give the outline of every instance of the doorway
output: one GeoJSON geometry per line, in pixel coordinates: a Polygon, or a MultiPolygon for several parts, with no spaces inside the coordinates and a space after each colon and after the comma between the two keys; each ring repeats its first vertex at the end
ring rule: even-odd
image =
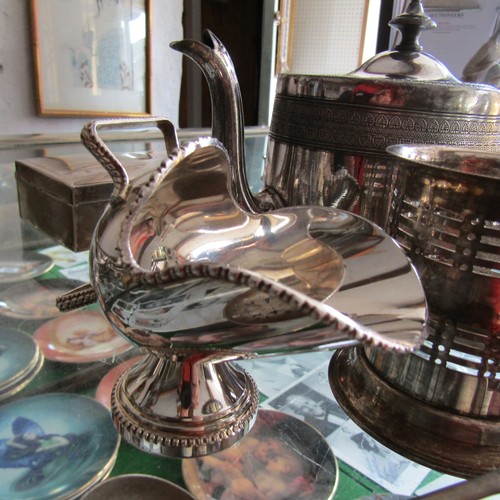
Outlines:
{"type": "MultiPolygon", "coordinates": [[[[265,0],[188,0],[184,0],[183,26],[185,39],[201,40],[203,29],[209,29],[219,38],[226,48],[233,61],[241,89],[243,104],[245,126],[259,125],[259,101],[261,90],[261,83],[263,36],[263,16],[265,0]]],[[[199,68],[189,58],[183,57],[183,73],[181,87],[181,99],[179,113],[179,124],[181,128],[203,128],[211,126],[212,111],[208,86],[199,68]]]]}

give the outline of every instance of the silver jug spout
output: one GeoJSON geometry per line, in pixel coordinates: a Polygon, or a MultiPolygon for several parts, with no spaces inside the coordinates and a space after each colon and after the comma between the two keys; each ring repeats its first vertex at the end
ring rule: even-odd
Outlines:
{"type": "Polygon", "coordinates": [[[233,62],[226,49],[219,39],[210,30],[205,30],[203,34],[203,41],[191,40],[183,40],[170,43],[170,47],[182,53],[194,61],[201,70],[207,81],[211,97],[212,115],[212,136],[220,141],[228,151],[231,171],[230,176],[231,192],[240,207],[251,213],[261,213],[284,206],[278,196],[271,191],[265,190],[257,194],[252,193],[247,180],[244,141],[244,115],[240,88],[233,62]]]}

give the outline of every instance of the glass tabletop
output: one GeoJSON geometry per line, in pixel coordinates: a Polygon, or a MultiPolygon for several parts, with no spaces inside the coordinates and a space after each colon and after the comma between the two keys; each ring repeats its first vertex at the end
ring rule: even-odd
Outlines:
{"type": "MultiPolygon", "coordinates": [[[[8,472],[7,487],[36,491],[49,485],[49,497],[68,498],[76,497],[106,478],[131,474],[143,474],[169,480],[201,498],[220,498],[228,486],[208,487],[214,476],[206,476],[210,467],[228,467],[229,459],[218,457],[208,464],[200,460],[198,464],[183,467],[183,460],[150,455],[114,436],[112,426],[101,437],[94,435],[102,426],[103,412],[109,412],[109,400],[113,385],[120,375],[144,354],[125,341],[109,327],[97,306],[62,314],[53,307],[54,296],[88,280],[88,251],[74,252],[19,217],[15,162],[29,158],[55,157],[88,154],[78,139],[37,138],[33,143],[27,139],[2,143],[0,151],[0,264],[4,278],[0,282],[0,377],[8,378],[7,384],[0,384],[0,468],[8,472]],[[54,457],[82,464],[81,480],[58,474],[54,457]],[[88,452],[85,457],[70,446],[87,441],[88,452]],[[68,424],[56,430],[51,423],[59,417],[61,411],[68,424]],[[23,350],[23,356],[5,355],[16,348],[23,350]],[[71,409],[84,418],[63,414],[71,409]],[[42,460],[41,448],[52,450],[42,460]],[[33,439],[28,446],[27,435],[33,439]]],[[[462,481],[413,462],[380,444],[359,428],[344,412],[335,400],[328,382],[328,368],[333,352],[323,351],[237,361],[238,366],[248,371],[255,380],[260,392],[260,415],[283,414],[314,429],[306,448],[311,449],[318,443],[326,443],[336,459],[335,479],[328,490],[301,490],[305,498],[381,498],[385,495],[416,496],[462,481]]],[[[252,191],[259,192],[267,138],[265,130],[247,132],[245,140],[249,183],[252,191]]],[[[113,142],[114,151],[125,154],[149,151],[162,151],[164,144],[159,137],[140,138],[113,142]]],[[[185,133],[187,138],[204,132],[185,133]]]]}

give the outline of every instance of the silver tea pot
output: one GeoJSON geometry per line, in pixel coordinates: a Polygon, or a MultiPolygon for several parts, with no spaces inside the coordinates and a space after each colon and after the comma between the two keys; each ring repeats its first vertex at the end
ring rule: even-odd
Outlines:
{"type": "Polygon", "coordinates": [[[406,12],[392,20],[390,24],[401,32],[401,42],[394,49],[378,54],[351,73],[344,76],[280,74],[278,78],[267,150],[264,183],[285,206],[308,205],[331,206],[355,211],[387,230],[393,188],[398,174],[396,163],[385,148],[397,144],[439,144],[491,151],[500,151],[500,91],[492,86],[459,82],[440,61],[423,52],[419,40],[420,31],[433,28],[436,24],[425,14],[421,2],[412,0],[406,12]]]}

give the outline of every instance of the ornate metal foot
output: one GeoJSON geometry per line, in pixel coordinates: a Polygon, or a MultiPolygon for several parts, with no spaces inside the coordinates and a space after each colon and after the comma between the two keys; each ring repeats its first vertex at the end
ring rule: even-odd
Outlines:
{"type": "Polygon", "coordinates": [[[112,410],[115,424],[126,440],[143,451],[159,455],[183,458],[201,456],[223,450],[234,444],[250,430],[256,417],[259,395],[256,385],[248,373],[235,368],[228,360],[235,355],[222,357],[219,353],[203,353],[194,351],[180,354],[164,353],[155,351],[125,372],[115,386],[112,397],[112,410]]]}

